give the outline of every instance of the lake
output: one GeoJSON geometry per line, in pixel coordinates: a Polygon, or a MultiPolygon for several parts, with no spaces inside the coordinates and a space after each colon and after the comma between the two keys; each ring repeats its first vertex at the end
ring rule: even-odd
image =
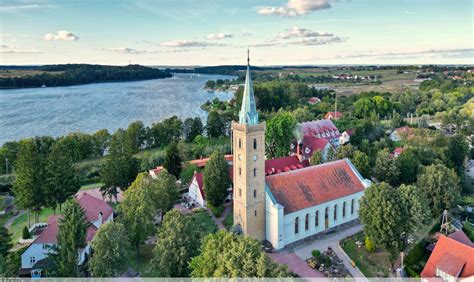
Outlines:
{"type": "Polygon", "coordinates": [[[125,128],[133,121],[140,120],[149,125],[175,115],[183,119],[198,116],[205,120],[208,114],[199,107],[204,103],[217,97],[222,100],[227,100],[233,97],[233,92],[209,92],[202,89],[207,80],[220,78],[224,79],[233,77],[217,75],[175,74],[172,78],[129,82],[100,83],[65,87],[32,88],[0,90],[0,145],[7,141],[19,140],[23,138],[46,135],[57,137],[72,132],[79,132],[91,133],[104,128],[112,132],[119,128],[125,128]]]}

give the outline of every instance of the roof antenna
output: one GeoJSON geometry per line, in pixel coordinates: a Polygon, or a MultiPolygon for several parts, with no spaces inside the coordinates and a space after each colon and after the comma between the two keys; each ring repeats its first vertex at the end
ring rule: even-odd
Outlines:
{"type": "Polygon", "coordinates": [[[248,59],[247,57],[248,65],[249,67],[250,63],[249,52],[249,47],[247,51],[248,55],[248,59]]]}

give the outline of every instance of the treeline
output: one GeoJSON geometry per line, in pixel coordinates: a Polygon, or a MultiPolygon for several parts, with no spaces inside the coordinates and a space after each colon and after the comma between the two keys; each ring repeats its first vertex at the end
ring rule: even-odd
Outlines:
{"type": "MultiPolygon", "coordinates": [[[[185,68],[167,68],[166,71],[174,73],[196,73],[205,74],[228,75],[237,75],[247,69],[247,65],[224,65],[222,66],[209,66],[205,67],[185,68]]],[[[252,70],[258,71],[269,70],[277,70],[282,68],[280,67],[258,67],[252,66],[252,70]]]]}
{"type": "Polygon", "coordinates": [[[154,79],[172,77],[171,73],[163,70],[138,65],[118,66],[90,65],[88,64],[67,64],[63,65],[45,65],[32,69],[45,72],[41,74],[31,75],[16,77],[4,77],[0,78],[0,88],[13,88],[36,87],[40,87],[44,85],[48,87],[64,86],[103,82],[128,81],[154,79]]]}

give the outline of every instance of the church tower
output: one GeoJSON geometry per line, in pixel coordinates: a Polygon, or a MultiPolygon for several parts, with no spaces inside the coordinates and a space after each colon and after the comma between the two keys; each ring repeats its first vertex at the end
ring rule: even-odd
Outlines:
{"type": "Polygon", "coordinates": [[[265,129],[266,127],[265,122],[259,123],[254,94],[253,85],[250,74],[249,53],[244,90],[238,122],[232,122],[233,166],[233,206],[234,224],[239,226],[243,234],[261,240],[265,240],[265,129]]]}

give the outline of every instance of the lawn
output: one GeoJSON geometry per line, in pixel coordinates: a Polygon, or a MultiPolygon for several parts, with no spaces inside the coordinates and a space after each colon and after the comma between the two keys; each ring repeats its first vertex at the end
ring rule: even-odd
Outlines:
{"type": "Polygon", "coordinates": [[[341,245],[343,249],[350,258],[354,261],[356,265],[360,270],[366,277],[388,277],[389,273],[390,263],[388,258],[389,256],[388,252],[381,251],[377,251],[370,253],[366,250],[365,246],[360,247],[360,248],[356,245],[356,241],[364,242],[365,235],[363,233],[359,233],[359,234],[343,241],[341,245]]]}
{"type": "Polygon", "coordinates": [[[93,189],[95,188],[99,188],[104,185],[104,183],[100,183],[101,182],[97,183],[93,183],[85,185],[82,185],[80,189],[80,191],[93,189]]]}
{"type": "Polygon", "coordinates": [[[12,216],[12,212],[10,212],[3,215],[0,215],[0,226],[4,226],[8,219],[12,216]]]}
{"type": "Polygon", "coordinates": [[[206,211],[201,211],[203,212],[198,212],[191,215],[190,215],[196,223],[204,229],[206,233],[213,233],[217,231],[218,230],[217,226],[214,222],[211,217],[206,211]]]}
{"type": "Polygon", "coordinates": [[[155,246],[154,244],[145,244],[140,246],[140,258],[139,262],[137,262],[135,249],[132,253],[131,265],[130,265],[133,270],[139,272],[141,272],[141,276],[144,277],[152,277],[153,275],[152,271],[150,269],[150,262],[153,256],[153,250],[155,246]]]}
{"type": "Polygon", "coordinates": [[[6,205],[6,196],[0,195],[0,211],[3,211],[5,209],[6,205]]]}
{"type": "MultiPolygon", "coordinates": [[[[23,228],[28,225],[28,214],[26,213],[16,218],[12,224],[9,229],[10,234],[12,234],[12,240],[15,245],[21,237],[23,228]]],[[[52,209],[46,209],[46,208],[41,210],[39,218],[39,222],[47,222],[47,218],[54,213],[52,209]]],[[[32,213],[31,215],[31,224],[35,223],[34,222],[34,217],[32,213]]]]}

